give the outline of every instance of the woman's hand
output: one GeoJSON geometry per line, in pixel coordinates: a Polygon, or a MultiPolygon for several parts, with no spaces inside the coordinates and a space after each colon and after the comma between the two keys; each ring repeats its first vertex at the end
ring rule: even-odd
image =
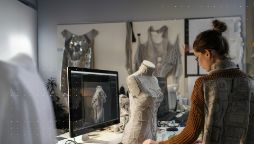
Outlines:
{"type": "Polygon", "coordinates": [[[202,141],[201,140],[197,140],[192,144],[202,144],[202,141]]]}
{"type": "Polygon", "coordinates": [[[143,144],[159,144],[159,143],[150,139],[148,139],[144,141],[143,144]]]}

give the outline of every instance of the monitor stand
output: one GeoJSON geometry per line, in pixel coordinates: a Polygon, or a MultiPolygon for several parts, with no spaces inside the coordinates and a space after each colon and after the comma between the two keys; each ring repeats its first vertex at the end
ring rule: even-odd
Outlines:
{"type": "Polygon", "coordinates": [[[82,139],[83,143],[77,143],[79,144],[83,144],[90,143],[88,144],[92,143],[101,144],[106,144],[109,142],[107,141],[106,141],[95,139],[94,138],[100,137],[100,131],[94,131],[96,132],[87,133],[89,134],[84,134],[82,135],[82,139]]]}

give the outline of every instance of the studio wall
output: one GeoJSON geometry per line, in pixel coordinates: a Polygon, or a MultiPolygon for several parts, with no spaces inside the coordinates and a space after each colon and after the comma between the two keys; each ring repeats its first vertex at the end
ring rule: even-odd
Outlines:
{"type": "Polygon", "coordinates": [[[0,60],[7,61],[11,58],[19,53],[24,53],[32,57],[36,64],[37,62],[37,11],[25,5],[17,0],[1,0],[0,3],[0,17],[1,21],[0,25],[1,29],[0,38],[1,47],[0,60]]]}
{"type": "MultiPolygon", "coordinates": [[[[79,35],[83,35],[87,33],[93,29],[97,31],[99,33],[95,36],[94,41],[94,49],[93,47],[94,55],[94,68],[96,69],[111,70],[118,71],[119,75],[119,81],[120,81],[119,85],[121,86],[125,80],[126,75],[127,77],[127,72],[125,68],[125,63],[126,62],[121,59],[125,59],[125,49],[126,29],[126,25],[123,21],[122,23],[112,23],[90,24],[85,24],[63,25],[58,25],[57,28],[57,49],[57,53],[56,57],[58,62],[56,66],[56,68],[59,74],[61,73],[62,67],[63,53],[65,46],[64,47],[65,42],[65,38],[63,37],[61,33],[63,30],[67,30],[74,34],[79,35]]],[[[55,76],[59,82],[60,79],[60,75],[55,76]]]]}
{"type": "MultiPolygon", "coordinates": [[[[38,49],[38,59],[40,72],[45,80],[51,77],[58,77],[59,73],[57,66],[59,61],[56,59],[57,51],[57,25],[62,24],[86,24],[103,23],[133,21],[151,21],[168,20],[190,18],[220,17],[233,16],[240,16],[242,19],[242,30],[243,38],[245,41],[245,10],[246,0],[223,0],[225,1],[217,0],[194,0],[190,1],[184,0],[173,1],[161,0],[153,1],[155,0],[141,0],[137,1],[133,0],[129,1],[125,0],[120,1],[112,0],[108,0],[106,3],[98,0],[75,0],[75,2],[67,0],[40,0],[38,3],[38,42],[39,40],[38,49]]],[[[125,63],[125,58],[119,59],[115,59],[114,55],[118,55],[115,50],[109,48],[108,51],[112,53],[112,57],[103,61],[97,61],[96,65],[98,69],[108,67],[108,69],[112,69],[110,64],[117,60],[120,63],[125,63]],[[105,65],[104,63],[108,63],[110,65],[105,65]]],[[[124,83],[124,77],[120,83],[124,83]]],[[[102,51],[98,50],[98,52],[104,52],[102,51]]]]}

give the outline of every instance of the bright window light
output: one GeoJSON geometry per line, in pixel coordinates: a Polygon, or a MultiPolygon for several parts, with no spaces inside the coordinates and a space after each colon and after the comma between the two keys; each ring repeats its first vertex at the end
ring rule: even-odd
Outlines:
{"type": "Polygon", "coordinates": [[[11,57],[12,57],[20,53],[23,53],[28,55],[32,57],[33,57],[33,54],[31,41],[27,36],[21,35],[11,35],[9,41],[10,47],[11,57]]]}

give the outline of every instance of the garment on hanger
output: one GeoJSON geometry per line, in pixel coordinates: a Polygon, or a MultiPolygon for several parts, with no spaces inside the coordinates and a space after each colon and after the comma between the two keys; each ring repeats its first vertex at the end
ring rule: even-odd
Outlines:
{"type": "Polygon", "coordinates": [[[53,114],[52,103],[49,95],[44,83],[41,78],[32,59],[28,55],[20,54],[11,59],[9,63],[0,61],[0,90],[1,94],[0,99],[0,143],[3,144],[52,144],[56,142],[55,122],[53,114]]]}
{"type": "Polygon", "coordinates": [[[98,34],[98,30],[93,29],[87,33],[83,35],[76,35],[66,30],[63,31],[62,34],[65,39],[65,48],[63,54],[62,68],[61,75],[61,92],[65,95],[63,96],[67,97],[68,90],[67,81],[67,67],[74,67],[89,68],[93,68],[94,66],[94,39],[97,34],[98,34]]]}
{"type": "Polygon", "coordinates": [[[133,35],[133,33],[132,22],[126,22],[126,31],[127,29],[126,38],[125,50],[126,54],[126,66],[125,64],[128,73],[131,74],[132,72],[132,44],[133,38],[136,38],[133,35]]]}
{"type": "Polygon", "coordinates": [[[136,71],[140,68],[139,67],[143,61],[143,58],[146,56],[144,56],[146,48],[146,44],[141,43],[141,41],[140,36],[142,35],[138,34],[138,46],[135,54],[134,61],[134,71],[136,71]]]}
{"type": "Polygon", "coordinates": [[[139,36],[138,39],[138,45],[137,50],[135,54],[135,70],[137,70],[139,65],[141,64],[143,60],[148,60],[154,63],[156,66],[155,76],[163,77],[167,77],[169,75],[173,75],[173,76],[177,77],[181,74],[179,74],[181,67],[181,56],[178,44],[179,40],[177,35],[177,38],[175,44],[173,45],[170,44],[168,38],[168,27],[163,25],[160,29],[156,30],[155,30],[151,25],[148,30],[148,41],[145,43],[141,43],[140,38],[139,36]],[[152,32],[157,32],[157,33],[162,35],[162,41],[158,43],[155,42],[152,37],[152,32]]]}

